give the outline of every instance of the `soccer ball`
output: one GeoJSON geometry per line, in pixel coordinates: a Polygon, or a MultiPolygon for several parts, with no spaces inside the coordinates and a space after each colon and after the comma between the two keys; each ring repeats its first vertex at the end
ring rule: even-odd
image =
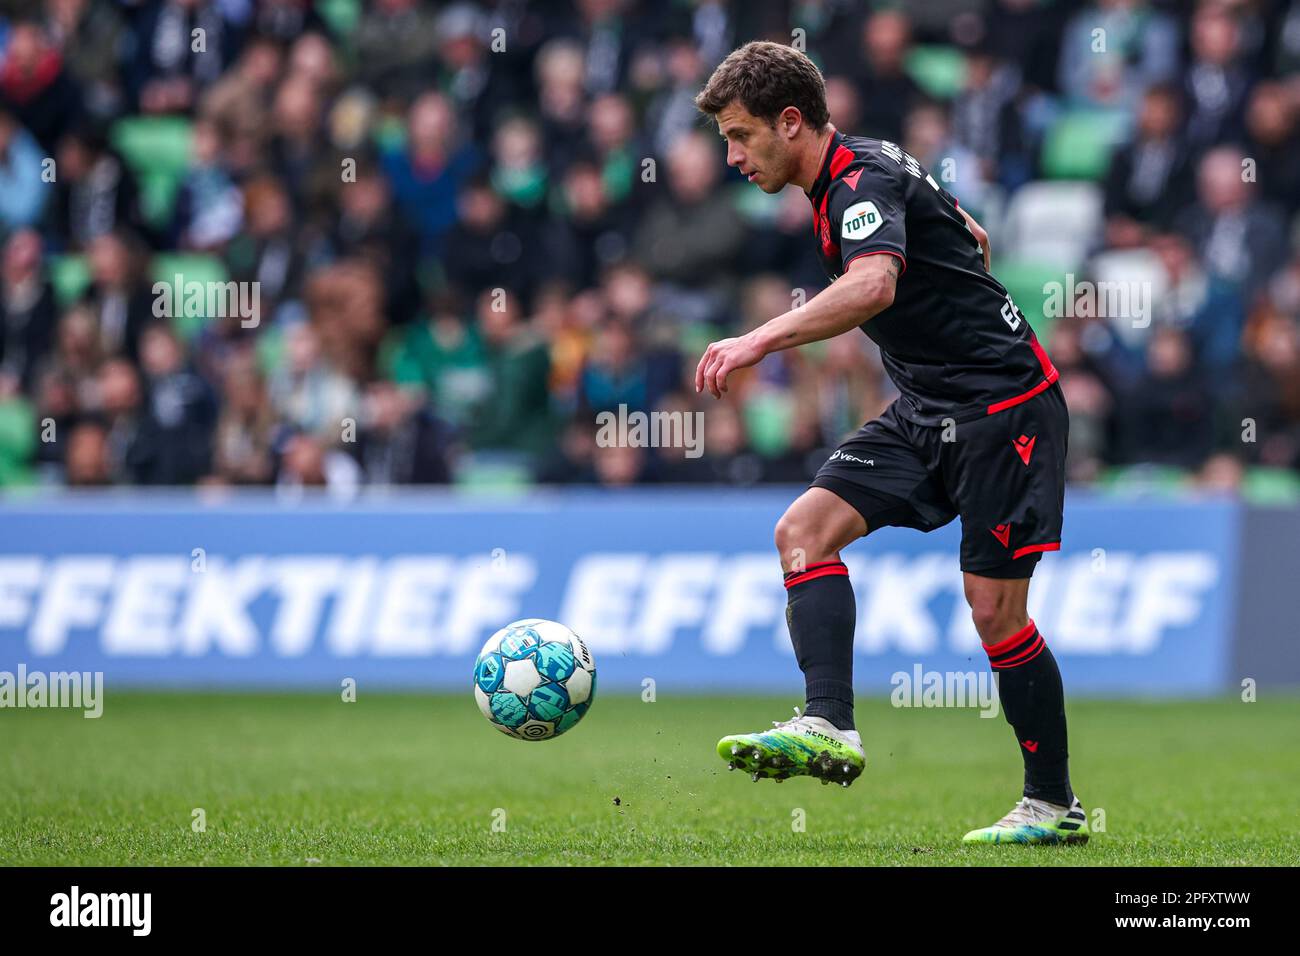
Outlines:
{"type": "Polygon", "coordinates": [[[562,624],[542,619],[525,619],[512,623],[493,634],[484,645],[474,667],[474,696],[482,713],[497,730],[521,740],[544,740],[567,732],[585,715],[591,704],[596,690],[596,668],[589,650],[579,637],[562,624]]]}

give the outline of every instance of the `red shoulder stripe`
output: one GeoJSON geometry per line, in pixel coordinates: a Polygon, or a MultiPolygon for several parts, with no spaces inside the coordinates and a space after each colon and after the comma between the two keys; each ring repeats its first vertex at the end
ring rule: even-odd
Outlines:
{"type": "Polygon", "coordinates": [[[830,174],[832,180],[838,177],[854,160],[855,156],[852,150],[841,144],[837,148],[832,159],[830,167],[830,174]]]}

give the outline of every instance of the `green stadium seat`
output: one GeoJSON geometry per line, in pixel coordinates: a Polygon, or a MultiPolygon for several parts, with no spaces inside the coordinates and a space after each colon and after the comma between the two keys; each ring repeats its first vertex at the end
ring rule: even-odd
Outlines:
{"type": "MultiPolygon", "coordinates": [[[[227,282],[228,275],[225,265],[221,259],[215,256],[195,253],[160,253],[153,258],[151,266],[152,282],[165,282],[175,290],[177,274],[183,283],[195,282],[206,283],[227,282]]],[[[173,328],[180,337],[187,341],[194,341],[210,317],[205,314],[190,316],[183,314],[183,295],[178,299],[173,291],[173,304],[177,311],[171,318],[173,328]]]]}
{"type": "Polygon", "coordinates": [[[967,64],[965,55],[955,47],[944,45],[917,45],[910,50],[904,62],[904,69],[926,94],[937,99],[951,99],[961,90],[965,83],[967,64]]]}
{"type": "Polygon", "coordinates": [[[5,487],[29,483],[31,479],[30,462],[37,440],[35,414],[31,405],[23,397],[0,401],[0,485],[5,487]]]}
{"type": "Polygon", "coordinates": [[[170,218],[178,189],[191,164],[192,124],[188,118],[169,116],[132,116],[119,119],[111,129],[111,141],[140,181],[143,213],[154,226],[164,226],[170,218]]]}
{"type": "Polygon", "coordinates": [[[1244,499],[1251,504],[1263,506],[1294,505],[1300,502],[1300,475],[1288,469],[1276,468],[1254,467],[1246,470],[1241,488],[1244,499]]]}
{"type": "Polygon", "coordinates": [[[754,451],[766,457],[774,457],[788,450],[795,413],[792,397],[788,392],[766,391],[757,395],[745,404],[743,414],[746,432],[754,451]]]}
{"type": "Polygon", "coordinates": [[[262,375],[269,379],[272,373],[286,363],[286,350],[282,328],[274,325],[269,326],[264,322],[255,340],[255,354],[258,367],[262,375]]]}
{"type": "Polygon", "coordinates": [[[1065,283],[1066,270],[1055,265],[1023,260],[994,261],[992,269],[993,275],[1005,286],[1013,301],[1029,322],[1039,339],[1046,343],[1050,338],[1052,328],[1058,316],[1045,314],[1045,304],[1049,293],[1043,290],[1048,283],[1065,283]]]}
{"type": "Polygon", "coordinates": [[[1043,146],[1041,164],[1044,175],[1053,179],[1073,179],[1097,181],[1103,179],[1108,169],[1112,151],[1122,139],[1127,129],[1129,118],[1123,111],[1075,109],[1064,112],[1048,130],[1043,146]]]}
{"type": "Polygon", "coordinates": [[[508,453],[490,452],[481,452],[466,456],[458,463],[454,477],[454,485],[468,492],[492,495],[520,493],[532,486],[531,470],[523,457],[508,453]]]}
{"type": "Polygon", "coordinates": [[[782,202],[781,194],[769,194],[746,184],[735,184],[730,190],[728,194],[732,204],[743,218],[752,225],[762,228],[770,228],[778,218],[782,202]]]}
{"type": "Polygon", "coordinates": [[[48,263],[49,273],[56,301],[60,308],[65,308],[79,299],[91,282],[91,274],[89,264],[85,256],[72,254],[50,256],[48,263]]]}
{"type": "Polygon", "coordinates": [[[317,0],[315,5],[317,13],[336,36],[342,37],[351,36],[362,14],[362,0],[317,0]]]}
{"type": "Polygon", "coordinates": [[[401,118],[395,116],[381,117],[374,123],[371,136],[373,146],[381,153],[393,153],[400,152],[405,145],[407,138],[405,123],[401,118]]]}
{"type": "Polygon", "coordinates": [[[693,356],[696,363],[707,348],[718,336],[718,330],[710,325],[699,322],[683,324],[680,329],[678,345],[687,356],[693,356]]]}
{"type": "Polygon", "coordinates": [[[1184,469],[1168,466],[1141,464],[1106,469],[1099,475],[1097,486],[1099,490],[1123,497],[1134,497],[1143,496],[1165,498],[1177,498],[1192,483],[1192,474],[1184,469]]]}

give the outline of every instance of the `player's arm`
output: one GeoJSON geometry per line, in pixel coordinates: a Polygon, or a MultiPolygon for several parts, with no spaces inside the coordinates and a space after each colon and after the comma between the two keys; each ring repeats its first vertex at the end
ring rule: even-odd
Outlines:
{"type": "Polygon", "coordinates": [[[958,206],[958,211],[964,218],[968,228],[977,241],[983,254],[983,260],[987,271],[991,272],[991,249],[988,235],[985,229],[964,209],[958,206]]]}
{"type": "Polygon", "coordinates": [[[862,255],[852,261],[847,272],[804,305],[774,318],[743,336],[721,340],[710,345],[696,367],[696,392],[706,389],[717,398],[727,391],[726,380],[732,370],[753,366],[770,353],[835,337],[862,324],[892,304],[902,260],[894,254],[862,255]]]}

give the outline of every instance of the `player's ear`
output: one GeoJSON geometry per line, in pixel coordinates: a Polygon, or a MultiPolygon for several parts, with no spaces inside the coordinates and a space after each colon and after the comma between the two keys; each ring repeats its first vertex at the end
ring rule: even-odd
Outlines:
{"type": "Polygon", "coordinates": [[[788,106],[783,110],[778,119],[778,128],[784,138],[792,140],[802,128],[802,115],[798,108],[793,106],[788,106]]]}

